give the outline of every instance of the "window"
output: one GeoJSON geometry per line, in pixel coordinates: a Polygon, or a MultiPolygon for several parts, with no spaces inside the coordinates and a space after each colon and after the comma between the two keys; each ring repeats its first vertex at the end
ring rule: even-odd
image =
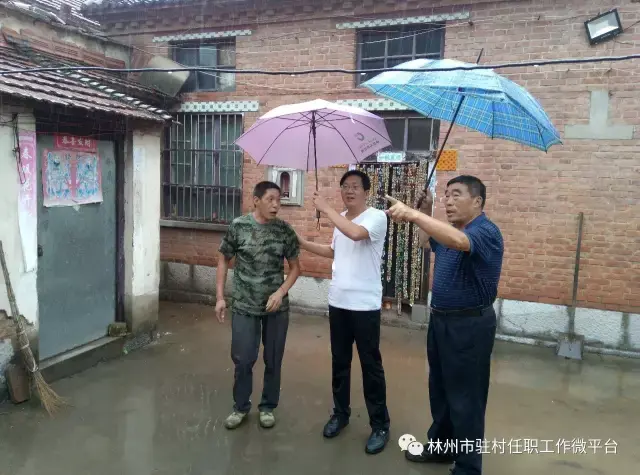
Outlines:
{"type": "MultiPolygon", "coordinates": [[[[444,47],[444,25],[438,24],[406,26],[387,28],[362,30],[357,33],[358,49],[357,68],[363,70],[389,68],[411,60],[421,58],[438,59],[442,58],[444,47]]],[[[363,82],[377,75],[377,73],[360,74],[359,82],[363,82]]]]}
{"type": "Polygon", "coordinates": [[[178,114],[174,123],[168,131],[165,138],[163,177],[163,219],[227,224],[242,214],[242,171],[243,151],[235,144],[235,140],[243,133],[243,116],[238,114],[204,114],[178,114]]]}
{"type": "MultiPolygon", "coordinates": [[[[235,69],[235,39],[216,42],[191,42],[172,45],[173,59],[178,63],[190,67],[204,66],[227,69],[235,69]]],[[[235,73],[192,72],[183,87],[181,92],[213,91],[235,91],[235,73]]]]}
{"type": "MultiPolygon", "coordinates": [[[[415,155],[423,156],[433,151],[437,148],[439,132],[439,127],[440,121],[431,119],[414,113],[396,113],[392,114],[379,114],[384,118],[386,127],[392,144],[386,151],[391,152],[405,152],[405,160],[413,160],[415,155]]],[[[376,155],[372,155],[366,161],[376,161],[376,155]]]]}

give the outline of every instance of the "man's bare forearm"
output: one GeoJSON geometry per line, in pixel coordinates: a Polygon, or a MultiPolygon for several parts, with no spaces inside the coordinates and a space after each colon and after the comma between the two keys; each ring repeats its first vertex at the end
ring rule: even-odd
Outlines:
{"type": "MultiPolygon", "coordinates": [[[[429,238],[430,238],[429,234],[425,232],[422,228],[418,227],[419,241],[421,247],[426,248],[430,248],[429,238]]],[[[432,216],[432,203],[429,205],[428,203],[428,209],[424,211],[425,214],[430,217],[432,216]]]]}
{"type": "Polygon", "coordinates": [[[301,248],[307,251],[320,256],[333,259],[334,255],[334,251],[330,245],[326,245],[312,242],[304,240],[301,244],[301,248]]]}
{"type": "Polygon", "coordinates": [[[285,296],[293,286],[299,277],[301,273],[301,269],[300,264],[298,258],[288,261],[289,268],[289,272],[286,279],[280,288],[285,296]]]}
{"type": "Polygon", "coordinates": [[[363,227],[353,222],[333,209],[331,209],[326,212],[328,218],[345,236],[354,241],[358,241],[366,239],[369,237],[368,231],[363,227]]]}
{"type": "Polygon", "coordinates": [[[443,222],[417,210],[413,210],[411,220],[409,220],[415,224],[426,234],[445,247],[462,251],[470,251],[470,242],[466,234],[447,223],[443,222]]]}
{"type": "Polygon", "coordinates": [[[216,300],[224,300],[225,296],[225,286],[228,272],[229,262],[224,255],[220,254],[218,260],[217,268],[216,273],[216,300]]]}

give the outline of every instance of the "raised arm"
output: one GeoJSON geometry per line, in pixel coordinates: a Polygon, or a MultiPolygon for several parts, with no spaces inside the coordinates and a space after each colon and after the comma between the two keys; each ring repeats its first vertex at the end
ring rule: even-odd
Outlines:
{"type": "Polygon", "coordinates": [[[448,248],[468,252],[470,249],[470,241],[466,234],[447,223],[440,221],[417,210],[410,208],[405,204],[387,195],[386,199],[393,205],[387,210],[387,214],[396,221],[407,222],[412,222],[422,230],[426,235],[431,236],[434,240],[448,248]]]}
{"type": "Polygon", "coordinates": [[[339,213],[331,207],[325,199],[316,191],[313,198],[314,205],[318,211],[323,212],[336,228],[342,232],[345,236],[354,241],[359,241],[369,239],[370,235],[368,229],[361,225],[355,223],[339,213]]]}
{"type": "Polygon", "coordinates": [[[298,239],[300,244],[301,249],[305,250],[314,254],[324,257],[332,259],[334,258],[334,251],[330,245],[322,244],[311,242],[305,239],[298,235],[298,239]]]}
{"type": "MultiPolygon", "coordinates": [[[[420,211],[428,216],[432,217],[433,203],[433,198],[432,194],[430,190],[426,192],[422,192],[419,197],[417,203],[417,207],[420,211]]],[[[424,229],[418,227],[419,241],[420,246],[424,248],[430,248],[429,240],[430,236],[424,229]]]]}

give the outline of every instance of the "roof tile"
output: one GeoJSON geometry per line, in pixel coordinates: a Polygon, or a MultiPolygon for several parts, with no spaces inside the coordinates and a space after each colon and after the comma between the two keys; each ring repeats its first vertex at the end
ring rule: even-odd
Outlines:
{"type": "MultiPolygon", "coordinates": [[[[156,121],[163,121],[171,117],[166,112],[154,113],[149,112],[138,106],[128,105],[126,98],[121,99],[113,96],[126,91],[118,91],[111,87],[114,81],[113,77],[99,74],[95,71],[87,72],[82,71],[72,75],[79,77],[88,77],[96,81],[83,81],[79,79],[74,80],[64,73],[48,72],[33,72],[10,75],[0,75],[0,92],[10,95],[64,106],[92,111],[99,111],[141,119],[156,121]],[[101,77],[106,88],[92,87],[90,83],[101,83],[101,77]],[[113,93],[105,92],[106,89],[113,90],[113,93]]],[[[10,48],[0,47],[0,71],[5,71],[29,68],[37,68],[37,65],[27,60],[10,48]]],[[[128,92],[122,96],[133,97],[128,92]]]]}

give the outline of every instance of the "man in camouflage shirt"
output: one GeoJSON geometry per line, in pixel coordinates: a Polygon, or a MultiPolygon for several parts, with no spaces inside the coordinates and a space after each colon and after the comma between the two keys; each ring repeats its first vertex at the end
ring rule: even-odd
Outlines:
{"type": "Polygon", "coordinates": [[[261,337],[264,347],[265,370],[262,397],[259,407],[261,425],[266,428],[273,427],[275,420],[273,413],[278,404],[280,392],[281,370],[289,319],[289,305],[288,292],[300,275],[298,238],[291,226],[276,216],[280,207],[281,190],[275,183],[264,181],[255,186],[253,199],[256,211],[233,220],[221,244],[217,270],[217,292],[216,315],[220,323],[224,322],[226,307],[224,289],[230,261],[235,257],[232,299],[232,332],[231,355],[235,365],[233,394],[234,400],[234,409],[225,422],[225,427],[233,429],[239,426],[244,420],[251,407],[253,367],[258,357],[261,337]],[[284,259],[288,261],[289,271],[286,281],[284,277],[284,259]]]}

